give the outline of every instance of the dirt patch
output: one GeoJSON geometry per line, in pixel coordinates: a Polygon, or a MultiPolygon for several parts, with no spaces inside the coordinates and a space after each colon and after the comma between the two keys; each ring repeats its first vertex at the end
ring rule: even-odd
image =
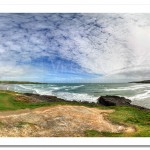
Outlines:
{"type": "Polygon", "coordinates": [[[87,130],[94,130],[106,132],[113,132],[117,133],[122,132],[135,132],[130,128],[132,127],[125,127],[120,125],[116,125],[112,124],[109,120],[106,119],[108,114],[113,112],[115,110],[102,110],[95,108],[90,108],[83,106],[68,106],[57,105],[59,106],[47,107],[43,107],[35,109],[30,110],[30,109],[21,110],[13,111],[0,112],[0,136],[3,137],[62,137],[71,136],[69,137],[78,136],[84,136],[84,131],[87,130]]]}

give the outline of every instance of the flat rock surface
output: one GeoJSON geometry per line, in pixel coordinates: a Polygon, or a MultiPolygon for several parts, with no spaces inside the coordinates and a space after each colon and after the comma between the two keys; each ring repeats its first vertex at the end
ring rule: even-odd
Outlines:
{"type": "Polygon", "coordinates": [[[90,108],[83,106],[57,105],[59,106],[48,107],[44,107],[33,109],[27,109],[14,111],[10,111],[0,112],[0,136],[3,137],[64,137],[69,136],[67,137],[80,136],[84,136],[84,131],[87,130],[93,130],[119,133],[120,132],[134,132],[132,128],[130,127],[125,127],[121,125],[115,125],[110,122],[107,118],[108,114],[113,112],[115,110],[102,110],[95,108],[90,108]]]}

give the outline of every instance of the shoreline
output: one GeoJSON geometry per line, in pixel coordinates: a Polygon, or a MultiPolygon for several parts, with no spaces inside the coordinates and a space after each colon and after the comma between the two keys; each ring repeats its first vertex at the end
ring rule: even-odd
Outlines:
{"type": "Polygon", "coordinates": [[[0,84],[0,89],[14,91],[22,93],[33,93],[41,95],[45,95],[56,96],[59,98],[61,98],[67,101],[81,101],[96,102],[100,95],[104,96],[109,95],[115,95],[122,96],[126,98],[128,98],[132,100],[131,104],[150,109],[149,96],[150,85],[145,85],[132,84],[128,83],[128,84],[115,85],[103,84],[88,84],[90,85],[84,84],[86,85],[82,84],[56,84],[34,85],[22,84],[13,84],[15,85],[9,84],[0,84]]]}
{"type": "MultiPolygon", "coordinates": [[[[23,95],[29,96],[35,98],[49,102],[71,102],[69,103],[73,102],[74,104],[74,102],[82,104],[86,104],[100,106],[104,106],[109,107],[106,105],[101,104],[103,103],[99,103],[98,99],[100,99],[100,98],[104,96],[100,96],[99,98],[98,97],[96,104],[95,102],[81,101],[77,101],[75,100],[71,101],[60,98],[56,97],[58,96],[44,95],[29,93],[24,93],[23,95]]],[[[150,111],[150,109],[145,107],[140,106],[132,104],[131,105],[131,100],[130,103],[127,105],[123,105],[125,106],[128,106],[140,109],[141,110],[150,111]]],[[[108,95],[108,97],[116,97],[125,99],[127,98],[116,96],[114,96],[108,95]]],[[[114,106],[116,105],[112,105],[110,106],[114,106]]],[[[107,95],[105,96],[106,98],[107,96],[107,95]]],[[[120,105],[120,106],[124,106],[122,105],[120,105]]]]}
{"type": "MultiPolygon", "coordinates": [[[[72,100],[67,100],[62,98],[56,97],[58,96],[48,95],[37,94],[31,93],[24,93],[18,92],[7,90],[0,90],[1,93],[2,91],[5,92],[16,93],[16,94],[21,96],[20,99],[23,96],[27,96],[27,97],[26,101],[24,98],[26,97],[23,98],[25,102],[30,102],[28,103],[32,102],[30,103],[35,102],[35,103],[38,102],[49,102],[47,103],[56,102],[61,102],[74,103],[84,105],[99,106],[103,106],[108,107],[110,106],[104,105],[98,101],[101,97],[102,97],[104,96],[100,96],[97,100],[97,102],[82,101],[72,100]],[[29,99],[30,97],[30,101],[29,99]]],[[[141,106],[133,104],[132,105],[132,101],[130,99],[130,103],[126,105],[123,106],[128,106],[140,109],[141,110],[150,111],[150,109],[146,107],[141,106]]],[[[103,97],[111,96],[109,97],[117,97],[122,99],[126,99],[125,97],[115,96],[109,95],[107,95],[103,97]]],[[[116,103],[115,105],[111,105],[113,106],[117,106],[116,103]]],[[[19,98],[19,96],[16,97],[19,98]]]]}

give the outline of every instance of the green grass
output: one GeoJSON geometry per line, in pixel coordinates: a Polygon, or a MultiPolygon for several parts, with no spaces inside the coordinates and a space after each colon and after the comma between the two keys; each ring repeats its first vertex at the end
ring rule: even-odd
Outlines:
{"type": "Polygon", "coordinates": [[[125,135],[124,133],[124,136],[128,136],[141,137],[139,136],[144,137],[150,137],[150,111],[146,111],[131,107],[124,106],[120,107],[122,106],[118,107],[111,107],[116,110],[115,112],[109,115],[109,119],[114,123],[128,125],[136,127],[137,131],[134,133],[130,135],[125,135]]]}
{"type": "Polygon", "coordinates": [[[86,137],[122,137],[123,136],[122,133],[115,133],[105,132],[101,132],[94,130],[87,130],[84,132],[86,137]]]}
{"type": "MultiPolygon", "coordinates": [[[[99,106],[96,104],[90,103],[70,102],[47,102],[33,103],[29,103],[21,101],[19,101],[15,99],[15,95],[19,93],[17,93],[9,91],[0,91],[0,111],[9,110],[15,110],[29,108],[31,109],[46,106],[66,105],[72,105],[83,106],[101,109],[113,109],[115,110],[113,113],[109,114],[108,118],[111,122],[115,124],[119,124],[127,126],[131,126],[135,127],[137,131],[133,133],[114,133],[104,132],[100,132],[93,130],[89,130],[85,131],[85,136],[90,137],[150,137],[150,111],[139,110],[139,109],[133,107],[125,106],[115,106],[109,107],[99,106]]],[[[23,123],[19,124],[19,125],[23,125],[25,123],[21,124],[23,123]]],[[[1,122],[0,124],[1,126],[1,122]]]]}
{"type": "Polygon", "coordinates": [[[10,91],[0,91],[0,111],[7,110],[13,110],[24,109],[28,108],[32,109],[45,106],[49,106],[64,105],[76,105],[81,106],[92,107],[96,107],[101,109],[105,109],[107,108],[102,106],[100,107],[93,103],[92,104],[88,103],[82,103],[74,101],[72,102],[66,102],[68,101],[64,102],[65,101],[59,102],[43,102],[33,103],[29,103],[21,101],[19,101],[15,99],[15,95],[18,94],[18,93],[10,91]]]}
{"type": "Polygon", "coordinates": [[[31,108],[35,108],[48,105],[47,103],[34,103],[36,104],[32,103],[28,103],[20,101],[17,101],[14,97],[14,93],[12,92],[13,93],[9,92],[0,92],[0,108],[1,112],[3,110],[15,110],[20,109],[31,108]]]}
{"type": "Polygon", "coordinates": [[[150,137],[150,111],[139,110],[139,109],[127,106],[113,106],[108,108],[115,109],[115,112],[109,114],[108,118],[112,123],[117,124],[128,126],[132,126],[136,128],[136,132],[130,133],[117,133],[103,132],[99,132],[95,130],[89,130],[85,131],[85,136],[90,137],[150,137]]]}

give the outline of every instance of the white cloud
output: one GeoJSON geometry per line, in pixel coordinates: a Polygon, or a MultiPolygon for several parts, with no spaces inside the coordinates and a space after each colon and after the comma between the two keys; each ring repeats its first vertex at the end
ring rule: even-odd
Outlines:
{"type": "Polygon", "coordinates": [[[26,73],[30,73],[27,71],[29,71],[29,67],[27,66],[18,66],[14,64],[8,64],[7,62],[2,64],[2,63],[1,61],[0,68],[0,78],[10,77],[14,77],[26,74],[26,73]]]}

